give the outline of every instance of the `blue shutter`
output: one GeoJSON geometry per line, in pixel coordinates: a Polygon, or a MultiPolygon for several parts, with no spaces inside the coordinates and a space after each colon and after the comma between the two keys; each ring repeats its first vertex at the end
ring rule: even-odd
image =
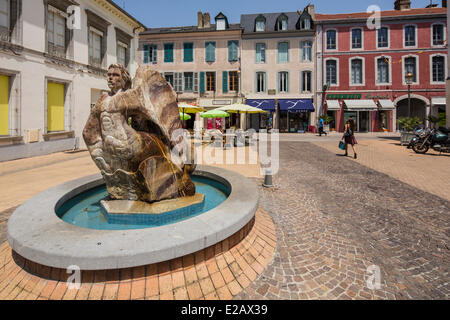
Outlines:
{"type": "Polygon", "coordinates": [[[164,44],[164,62],[173,62],[173,44],[164,44]]]}
{"type": "Polygon", "coordinates": [[[204,93],[205,91],[205,72],[200,72],[200,93],[204,93]]]}
{"type": "Polygon", "coordinates": [[[230,41],[228,41],[228,61],[238,61],[238,50],[239,42],[234,40],[230,41]]]}
{"type": "Polygon", "coordinates": [[[227,93],[228,91],[228,73],[227,71],[223,71],[223,93],[227,93]]]}
{"type": "Polygon", "coordinates": [[[184,62],[193,62],[193,43],[185,43],[183,44],[184,50],[184,62]]]}
{"type": "Polygon", "coordinates": [[[215,62],[215,42],[206,42],[205,45],[205,61],[208,62],[215,62]]]}
{"type": "Polygon", "coordinates": [[[149,57],[150,51],[149,53],[150,48],[149,50],[149,45],[144,45],[143,48],[144,53],[143,62],[144,64],[148,64],[149,62],[149,57]]]}

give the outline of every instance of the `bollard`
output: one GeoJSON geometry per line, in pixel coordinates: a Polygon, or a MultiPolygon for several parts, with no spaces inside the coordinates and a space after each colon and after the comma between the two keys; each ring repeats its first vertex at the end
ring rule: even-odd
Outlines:
{"type": "Polygon", "coordinates": [[[272,176],[272,172],[269,170],[265,172],[265,174],[263,186],[266,188],[273,188],[272,176]]]}

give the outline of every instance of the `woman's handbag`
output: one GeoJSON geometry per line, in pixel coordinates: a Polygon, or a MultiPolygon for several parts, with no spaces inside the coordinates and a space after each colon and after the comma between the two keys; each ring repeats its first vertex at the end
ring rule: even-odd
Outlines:
{"type": "Polygon", "coordinates": [[[342,141],[339,142],[339,147],[341,150],[345,150],[345,143],[342,141]]]}

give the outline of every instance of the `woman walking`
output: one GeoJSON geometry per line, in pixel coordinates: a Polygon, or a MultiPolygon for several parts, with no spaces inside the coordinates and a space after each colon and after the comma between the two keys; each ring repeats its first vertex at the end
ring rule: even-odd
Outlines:
{"type": "Polygon", "coordinates": [[[344,140],[345,144],[345,156],[349,155],[348,154],[347,149],[349,144],[351,144],[354,154],[354,159],[357,159],[356,147],[354,146],[358,143],[354,135],[355,129],[355,123],[352,117],[347,122],[345,126],[344,133],[342,140],[344,140]]]}

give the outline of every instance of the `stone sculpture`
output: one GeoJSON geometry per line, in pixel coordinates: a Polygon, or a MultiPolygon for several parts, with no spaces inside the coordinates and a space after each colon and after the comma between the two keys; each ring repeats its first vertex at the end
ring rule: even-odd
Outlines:
{"type": "Polygon", "coordinates": [[[195,186],[189,175],[194,171],[194,166],[183,162],[182,157],[173,157],[171,153],[175,148],[183,150],[180,146],[180,140],[174,142],[172,136],[175,131],[182,128],[176,96],[172,88],[160,74],[149,67],[139,67],[132,87],[131,78],[126,68],[119,64],[113,64],[108,69],[108,85],[111,91],[101,97],[91,111],[83,132],[83,137],[92,158],[101,171],[105,181],[110,197],[115,200],[131,200],[149,202],[154,202],[163,200],[195,195],[195,186]]]}

